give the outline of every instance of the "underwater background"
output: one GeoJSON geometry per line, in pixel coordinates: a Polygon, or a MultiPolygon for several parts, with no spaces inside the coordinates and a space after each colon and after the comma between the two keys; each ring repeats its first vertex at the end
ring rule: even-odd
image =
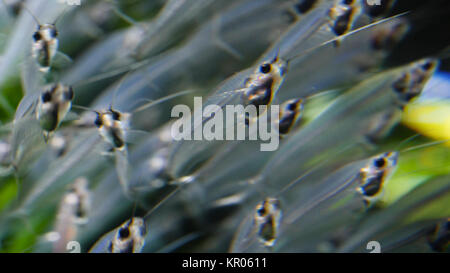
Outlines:
{"type": "MultiPolygon", "coordinates": [[[[370,242],[378,242],[381,252],[449,252],[450,188],[450,75],[449,46],[450,6],[448,1],[380,1],[380,5],[362,0],[120,0],[76,1],[42,0],[24,1],[2,0],[0,11],[0,252],[371,252],[370,242]],[[193,108],[194,96],[203,98],[204,105],[241,105],[254,75],[270,75],[269,100],[264,105],[283,105],[291,100],[299,100],[299,105],[286,112],[295,114],[275,151],[259,151],[261,141],[174,140],[170,129],[176,119],[171,117],[173,106],[183,104],[193,108]],[[266,73],[267,63],[273,68],[266,73]]],[[[209,121],[204,116],[201,125],[209,121]]]]}

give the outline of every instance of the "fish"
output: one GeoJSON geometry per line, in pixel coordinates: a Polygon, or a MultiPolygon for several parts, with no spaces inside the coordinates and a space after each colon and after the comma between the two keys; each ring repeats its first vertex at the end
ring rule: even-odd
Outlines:
{"type": "Polygon", "coordinates": [[[72,87],[57,83],[45,89],[42,93],[37,104],[36,117],[45,133],[45,137],[47,141],[50,134],[56,130],[67,114],[70,111],[74,94],[72,87]]]}

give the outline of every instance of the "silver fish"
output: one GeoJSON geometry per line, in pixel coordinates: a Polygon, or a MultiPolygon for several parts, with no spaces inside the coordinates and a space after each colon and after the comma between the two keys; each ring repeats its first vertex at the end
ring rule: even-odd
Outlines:
{"type": "Polygon", "coordinates": [[[416,91],[420,89],[434,72],[436,61],[428,59],[419,61],[403,67],[382,73],[356,86],[334,101],[329,107],[310,123],[300,129],[288,139],[286,144],[282,146],[267,164],[261,175],[260,179],[265,180],[264,184],[271,187],[284,188],[284,182],[291,181],[303,174],[314,164],[321,162],[329,166],[343,163],[347,160],[356,159],[367,151],[362,151],[355,140],[362,137],[359,143],[367,142],[368,138],[378,132],[373,128],[383,128],[387,130],[386,126],[396,124],[383,121],[376,126],[373,124],[380,121],[380,114],[389,113],[393,111],[401,112],[402,106],[405,102],[404,94],[399,96],[395,87],[397,82],[404,78],[405,74],[414,73],[414,71],[421,71],[420,81],[410,85],[411,89],[405,91],[409,94],[413,94],[411,98],[418,95],[416,91]],[[332,153],[339,154],[339,162],[333,162],[332,153]],[[280,173],[274,170],[279,166],[288,171],[280,173]],[[322,158],[319,151],[326,152],[326,158],[322,158]],[[312,154],[317,155],[316,159],[310,158],[312,154]],[[344,156],[344,150],[349,154],[344,156]],[[424,70],[424,66],[431,69],[424,70]],[[336,133],[331,132],[337,129],[336,133]]]}
{"type": "Polygon", "coordinates": [[[142,249],[144,245],[145,240],[145,236],[147,232],[143,218],[133,217],[120,226],[115,233],[114,237],[110,243],[108,247],[108,252],[113,253],[139,253],[142,249]]]}
{"type": "Polygon", "coordinates": [[[279,225],[281,220],[282,214],[281,208],[279,200],[271,198],[268,198],[256,206],[254,220],[256,225],[258,229],[258,236],[261,241],[265,246],[270,247],[274,245],[276,241],[278,234],[279,225]]]}
{"type": "Polygon", "coordinates": [[[55,226],[55,230],[59,235],[59,239],[54,243],[53,252],[65,252],[67,243],[75,239],[78,233],[80,226],[85,224],[88,222],[90,210],[90,192],[88,188],[87,181],[85,178],[79,178],[74,183],[68,192],[64,195],[60,205],[55,226]]]}
{"type": "MultiPolygon", "coordinates": [[[[378,199],[373,196],[368,196],[368,192],[361,192],[360,188],[371,183],[375,179],[368,177],[367,173],[373,174],[377,172],[380,183],[372,183],[378,185],[377,192],[379,199],[385,186],[384,182],[388,180],[396,166],[398,153],[393,152],[384,154],[359,162],[352,163],[330,175],[323,174],[315,177],[303,177],[273,196],[284,203],[283,220],[277,224],[279,242],[274,247],[274,251],[298,251],[302,249],[301,240],[310,240],[309,244],[305,242],[305,246],[313,246],[321,240],[320,236],[313,237],[314,230],[323,228],[320,219],[327,218],[326,226],[334,226],[330,223],[345,221],[349,223],[358,219],[354,217],[362,214],[375,204],[378,199]],[[383,171],[374,166],[382,160],[386,160],[383,171]],[[371,197],[370,204],[366,201],[371,197]],[[358,170],[360,165],[365,166],[358,170]]],[[[255,234],[249,222],[249,216],[242,223],[237,232],[232,249],[238,252],[259,252],[265,250],[254,241],[255,234]]],[[[318,251],[311,248],[302,251],[318,251]]],[[[261,194],[256,191],[257,195],[261,194]]]]}
{"type": "Polygon", "coordinates": [[[33,34],[32,55],[37,62],[40,66],[40,71],[47,73],[50,69],[51,63],[57,52],[58,48],[58,32],[54,24],[43,24],[39,25],[37,31],[33,34]]]}
{"type": "Polygon", "coordinates": [[[40,124],[42,128],[46,133],[46,138],[48,138],[49,134],[56,130],[68,112],[70,111],[74,94],[72,87],[57,83],[46,89],[41,95],[38,102],[36,112],[36,117],[40,124]]]}

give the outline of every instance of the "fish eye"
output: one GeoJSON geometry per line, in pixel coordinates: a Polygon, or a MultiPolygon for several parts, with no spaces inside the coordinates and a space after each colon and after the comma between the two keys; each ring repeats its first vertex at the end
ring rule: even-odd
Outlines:
{"type": "Polygon", "coordinates": [[[271,64],[267,63],[263,64],[260,67],[260,72],[266,74],[270,72],[271,70],[271,64]]]}
{"type": "Polygon", "coordinates": [[[111,114],[112,112],[112,118],[117,121],[120,121],[121,115],[120,113],[111,109],[110,110],[111,114]]]}
{"type": "Polygon", "coordinates": [[[266,210],[264,206],[260,206],[262,207],[258,209],[257,212],[259,216],[263,216],[266,215],[266,210]]]}
{"type": "Polygon", "coordinates": [[[102,120],[100,116],[101,115],[97,113],[97,116],[94,122],[94,123],[98,128],[102,126],[103,124],[102,120]]]}
{"type": "Polygon", "coordinates": [[[54,28],[52,28],[50,32],[50,34],[52,38],[56,38],[58,35],[58,31],[54,28]]]}
{"type": "Polygon", "coordinates": [[[375,167],[377,167],[379,169],[383,168],[386,164],[386,162],[385,158],[378,158],[380,159],[376,159],[374,163],[375,167]]]}
{"type": "Polygon", "coordinates": [[[430,70],[433,66],[432,62],[427,62],[423,64],[422,67],[425,71],[426,71],[430,70]]]}
{"type": "Polygon", "coordinates": [[[45,92],[42,96],[42,100],[44,103],[49,102],[51,101],[51,97],[52,97],[50,92],[45,92]]]}
{"type": "Polygon", "coordinates": [[[36,42],[42,39],[42,36],[41,35],[38,31],[34,33],[33,36],[34,41],[36,42]]]}
{"type": "Polygon", "coordinates": [[[303,0],[305,1],[300,1],[295,5],[295,9],[296,9],[298,13],[305,13],[311,10],[315,4],[316,2],[316,0],[303,0]]]}
{"type": "Polygon", "coordinates": [[[65,100],[72,101],[74,97],[73,88],[71,87],[69,87],[67,91],[64,94],[64,96],[65,100]]]}
{"type": "Polygon", "coordinates": [[[297,107],[297,103],[292,103],[288,104],[287,110],[288,109],[290,111],[296,111],[297,107]]]}
{"type": "Polygon", "coordinates": [[[404,99],[407,103],[408,102],[415,98],[418,94],[413,93],[409,93],[405,95],[404,99]]]}
{"type": "Polygon", "coordinates": [[[82,207],[80,206],[78,206],[75,213],[76,217],[81,218],[83,218],[85,216],[85,212],[84,212],[82,207]]]}
{"type": "Polygon", "coordinates": [[[119,237],[119,238],[124,239],[128,238],[130,236],[130,232],[128,227],[124,227],[126,228],[120,228],[118,233],[119,237]]]}

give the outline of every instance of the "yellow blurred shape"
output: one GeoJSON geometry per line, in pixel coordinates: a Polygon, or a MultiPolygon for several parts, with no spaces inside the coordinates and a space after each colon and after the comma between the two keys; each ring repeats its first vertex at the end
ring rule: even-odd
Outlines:
{"type": "MultiPolygon", "coordinates": [[[[418,102],[410,104],[405,107],[402,119],[403,124],[424,135],[437,140],[450,140],[450,101],[431,101],[429,102],[418,102]]],[[[450,142],[446,142],[446,146],[450,146],[450,142]]]]}

